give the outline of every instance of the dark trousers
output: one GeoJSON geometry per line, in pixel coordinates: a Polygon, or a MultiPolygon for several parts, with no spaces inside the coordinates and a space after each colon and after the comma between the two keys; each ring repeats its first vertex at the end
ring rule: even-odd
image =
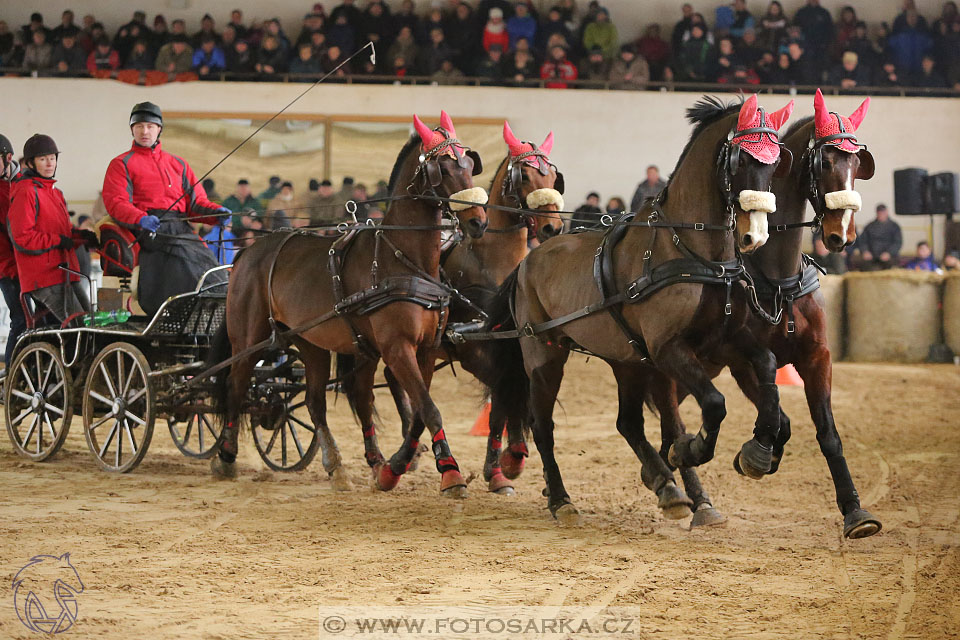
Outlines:
{"type": "Polygon", "coordinates": [[[83,312],[89,312],[91,308],[87,291],[87,286],[85,282],[73,282],[67,288],[62,284],[54,285],[34,290],[30,294],[34,300],[42,304],[53,313],[60,324],[73,314],[83,312]]]}
{"type": "Polygon", "coordinates": [[[26,321],[20,298],[21,291],[18,279],[14,278],[1,278],[0,283],[0,288],[9,311],[10,319],[10,324],[5,353],[5,364],[9,368],[13,351],[19,337],[26,328],[26,321]]]}

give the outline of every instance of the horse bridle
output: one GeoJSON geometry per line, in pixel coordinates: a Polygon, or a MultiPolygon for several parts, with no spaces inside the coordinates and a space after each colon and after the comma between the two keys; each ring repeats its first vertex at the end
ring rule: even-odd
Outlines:
{"type": "Polygon", "coordinates": [[[444,128],[440,127],[433,131],[443,134],[444,140],[431,149],[420,154],[419,163],[414,174],[414,179],[407,189],[408,193],[416,197],[435,198],[440,202],[445,216],[455,221],[460,221],[450,208],[448,201],[435,190],[442,182],[443,176],[439,161],[441,156],[451,153],[456,160],[458,166],[463,169],[468,169],[467,157],[472,159],[474,164],[472,172],[473,176],[479,175],[483,170],[482,161],[478,153],[451,136],[444,128]],[[423,183],[419,193],[415,193],[410,189],[415,189],[418,181],[423,183]]]}
{"type": "Polygon", "coordinates": [[[731,228],[735,226],[735,204],[737,194],[733,194],[732,187],[733,178],[738,171],[740,160],[740,143],[734,142],[734,139],[757,134],[761,136],[759,141],[763,141],[763,135],[767,135],[769,140],[780,147],[781,159],[785,155],[792,163],[792,153],[779,140],[779,131],[763,124],[766,120],[766,115],[763,107],[759,108],[761,116],[761,126],[738,130],[736,120],[733,124],[720,151],[717,160],[717,167],[721,189],[725,200],[731,228]]]}
{"type": "MultiPolygon", "coordinates": [[[[564,190],[564,180],[563,175],[549,159],[546,153],[542,152],[535,143],[524,141],[524,144],[529,144],[533,150],[509,157],[506,176],[501,186],[501,195],[505,200],[514,200],[517,208],[524,211],[530,210],[521,193],[523,178],[523,164],[531,164],[528,159],[535,158],[536,166],[540,174],[544,176],[548,176],[551,166],[556,172],[557,177],[554,184],[554,189],[563,195],[564,190]]],[[[535,231],[535,218],[528,215],[518,224],[503,230],[508,231],[526,227],[531,234],[535,231]]]]}

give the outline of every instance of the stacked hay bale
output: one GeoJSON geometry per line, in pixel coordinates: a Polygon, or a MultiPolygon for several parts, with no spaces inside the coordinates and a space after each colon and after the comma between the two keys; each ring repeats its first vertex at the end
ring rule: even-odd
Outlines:
{"type": "Polygon", "coordinates": [[[825,301],[824,310],[828,345],[833,362],[840,361],[844,356],[845,317],[844,312],[845,286],[844,277],[840,275],[826,275],[820,274],[820,289],[825,301]]]}
{"type": "Polygon", "coordinates": [[[954,272],[947,275],[944,280],[943,303],[943,322],[945,342],[955,355],[960,355],[960,273],[954,272]]]}
{"type": "Polygon", "coordinates": [[[892,270],[887,271],[846,274],[847,356],[849,360],[865,362],[922,362],[926,360],[931,346],[941,341],[941,320],[940,305],[943,276],[921,271],[892,270]]]}

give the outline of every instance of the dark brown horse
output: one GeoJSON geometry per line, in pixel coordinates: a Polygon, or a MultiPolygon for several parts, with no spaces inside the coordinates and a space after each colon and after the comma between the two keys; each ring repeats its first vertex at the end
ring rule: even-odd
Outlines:
{"type": "MultiPolygon", "coordinates": [[[[387,363],[410,398],[415,413],[430,431],[444,495],[463,496],[467,488],[445,438],[441,416],[428,391],[433,373],[433,348],[445,325],[448,290],[438,284],[443,218],[453,215],[442,197],[484,203],[487,199],[473,187],[472,177],[481,170],[479,156],[458,141],[451,121],[444,112],[440,128],[432,131],[414,117],[417,133],[401,150],[390,179],[391,202],[380,227],[361,230],[352,238],[331,239],[306,233],[282,232],[263,237],[237,257],[229,285],[225,329],[229,342],[228,350],[215,349],[214,358],[237,357],[226,376],[218,376],[225,396],[221,407],[225,426],[218,456],[211,463],[215,474],[234,476],[240,418],[258,354],[248,350],[270,336],[274,328],[301,328],[321,318],[329,318],[292,339],[306,367],[306,402],[315,428],[320,429],[324,466],[340,488],[346,484],[338,449],[326,423],[326,386],[330,372],[330,353],[377,353],[387,363]]],[[[417,449],[419,434],[414,428],[388,464],[380,457],[376,471],[381,485],[396,484],[417,449]]],[[[481,206],[457,205],[464,229],[480,236],[488,221],[481,206]]]]}
{"type": "MultiPolygon", "coordinates": [[[[828,111],[819,89],[814,100],[815,116],[796,122],[783,137],[784,145],[800,160],[788,176],[774,180],[773,189],[777,198],[778,210],[771,218],[771,239],[745,260],[761,312],[749,316],[750,332],[776,355],[778,367],[793,363],[804,382],[804,389],[822,453],[826,459],[835,487],[838,506],[844,518],[844,536],[852,538],[866,537],[879,532],[882,523],[863,508],[844,457],[831,406],[832,363],[826,337],[824,306],[816,268],[805,260],[801,250],[805,228],[820,227],[826,247],[838,252],[856,239],[854,215],[860,207],[860,196],[855,190],[855,180],[872,178],[875,169],[872,155],[856,141],[855,131],[862,121],[869,104],[869,98],[848,118],[828,111]],[[804,222],[808,200],[816,213],[814,222],[804,222]]],[[[665,435],[661,453],[665,455],[673,439],[667,436],[683,432],[672,385],[661,379],[651,385],[665,435]]],[[[764,469],[745,468],[738,459],[734,465],[740,473],[755,479],[777,472],[791,430],[789,418],[781,412],[779,436],[772,445],[771,465],[764,469]]],[[[732,374],[745,395],[757,405],[761,398],[758,382],[747,361],[727,353],[732,374]]],[[[686,489],[697,510],[706,498],[692,470],[680,469],[686,489]]],[[[713,375],[720,373],[721,365],[708,366],[713,375]]]]}
{"type": "Polygon", "coordinates": [[[779,430],[779,400],[775,383],[775,359],[770,352],[758,346],[746,328],[747,305],[731,302],[732,280],[740,275],[735,251],[752,252],[766,240],[766,213],[776,208],[768,188],[776,171],[788,172],[790,160],[782,161],[775,132],[788,118],[793,104],[766,115],[753,95],[741,105],[724,106],[713,100],[700,101],[687,115],[697,125],[666,188],[655,201],[646,204],[633,221],[622,219],[607,233],[592,232],[554,238],[530,253],[500,290],[490,312],[489,328],[515,323],[522,335],[518,349],[507,340],[497,340],[490,346],[503,377],[496,386],[513,387],[529,379],[529,400],[534,438],[543,462],[551,513],[563,521],[576,521],[579,516],[565,489],[554,455],[552,413],[571,346],[600,356],[611,365],[618,382],[621,403],[617,426],[642,463],[641,477],[661,498],[660,506],[668,517],[688,515],[690,500],[676,487],[670,468],[644,437],[642,409],[646,366],[652,364],[672,378],[684,381],[702,407],[703,427],[693,440],[679,442],[677,457],[690,466],[711,460],[725,410],[724,399],[705,370],[703,358],[728,343],[747,355],[764,391],[758,419],[758,447],[775,440],[779,430]],[[597,299],[629,301],[614,308],[597,299]]]}
{"type": "MultiPolygon", "coordinates": [[[[553,147],[553,134],[549,134],[540,146],[518,140],[505,121],[503,135],[509,152],[497,169],[490,187],[487,230],[482,237],[466,237],[443,258],[443,269],[451,284],[470,299],[472,305],[455,301],[451,306],[449,323],[453,324],[477,322],[480,308],[490,300],[500,285],[526,255],[530,240],[545,240],[562,231],[563,221],[557,212],[563,208],[563,176],[550,161],[549,154],[553,147]]],[[[491,399],[491,426],[483,475],[491,492],[513,494],[511,479],[519,475],[527,455],[521,428],[525,415],[506,416],[505,409],[512,404],[494,395],[491,399]],[[510,434],[510,442],[506,451],[502,451],[502,433],[505,426],[510,434]]],[[[358,392],[356,382],[362,382],[364,389],[372,377],[376,363],[367,361],[358,366],[354,358],[338,358],[338,368],[343,373],[356,371],[347,377],[344,390],[362,428],[367,431],[373,428],[372,397],[358,392]]],[[[482,346],[475,342],[459,343],[445,342],[436,354],[438,359],[460,362],[463,368],[485,383],[497,378],[482,346]]],[[[414,419],[409,401],[388,367],[385,375],[399,413],[405,435],[414,419]]]]}

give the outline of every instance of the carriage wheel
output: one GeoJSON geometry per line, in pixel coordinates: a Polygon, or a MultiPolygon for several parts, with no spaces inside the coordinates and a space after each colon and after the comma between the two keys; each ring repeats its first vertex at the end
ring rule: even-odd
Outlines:
{"type": "Polygon", "coordinates": [[[35,342],[24,347],[14,360],[6,380],[5,393],[5,408],[6,426],[12,444],[19,454],[35,461],[45,461],[59,450],[67,437],[73,413],[72,396],[72,376],[61,360],[58,349],[46,342],[35,342]]]}
{"type": "Polygon", "coordinates": [[[298,471],[307,467],[313,459],[319,447],[319,436],[318,431],[308,417],[306,421],[294,415],[294,411],[306,406],[306,401],[294,402],[296,393],[289,392],[277,394],[271,402],[272,410],[266,415],[252,419],[252,430],[256,447],[261,458],[267,466],[276,471],[298,471]]]}
{"type": "Polygon", "coordinates": [[[180,452],[189,457],[203,459],[210,458],[216,453],[219,434],[216,421],[213,417],[213,408],[210,399],[203,399],[195,402],[183,410],[179,411],[168,417],[168,427],[172,440],[180,452]]]}
{"type": "Polygon", "coordinates": [[[103,469],[118,472],[130,472],[141,462],[149,446],[153,431],[155,394],[148,377],[150,367],[141,351],[130,343],[113,343],[105,348],[95,357],[86,382],[83,405],[84,430],[89,448],[103,469]]]}

